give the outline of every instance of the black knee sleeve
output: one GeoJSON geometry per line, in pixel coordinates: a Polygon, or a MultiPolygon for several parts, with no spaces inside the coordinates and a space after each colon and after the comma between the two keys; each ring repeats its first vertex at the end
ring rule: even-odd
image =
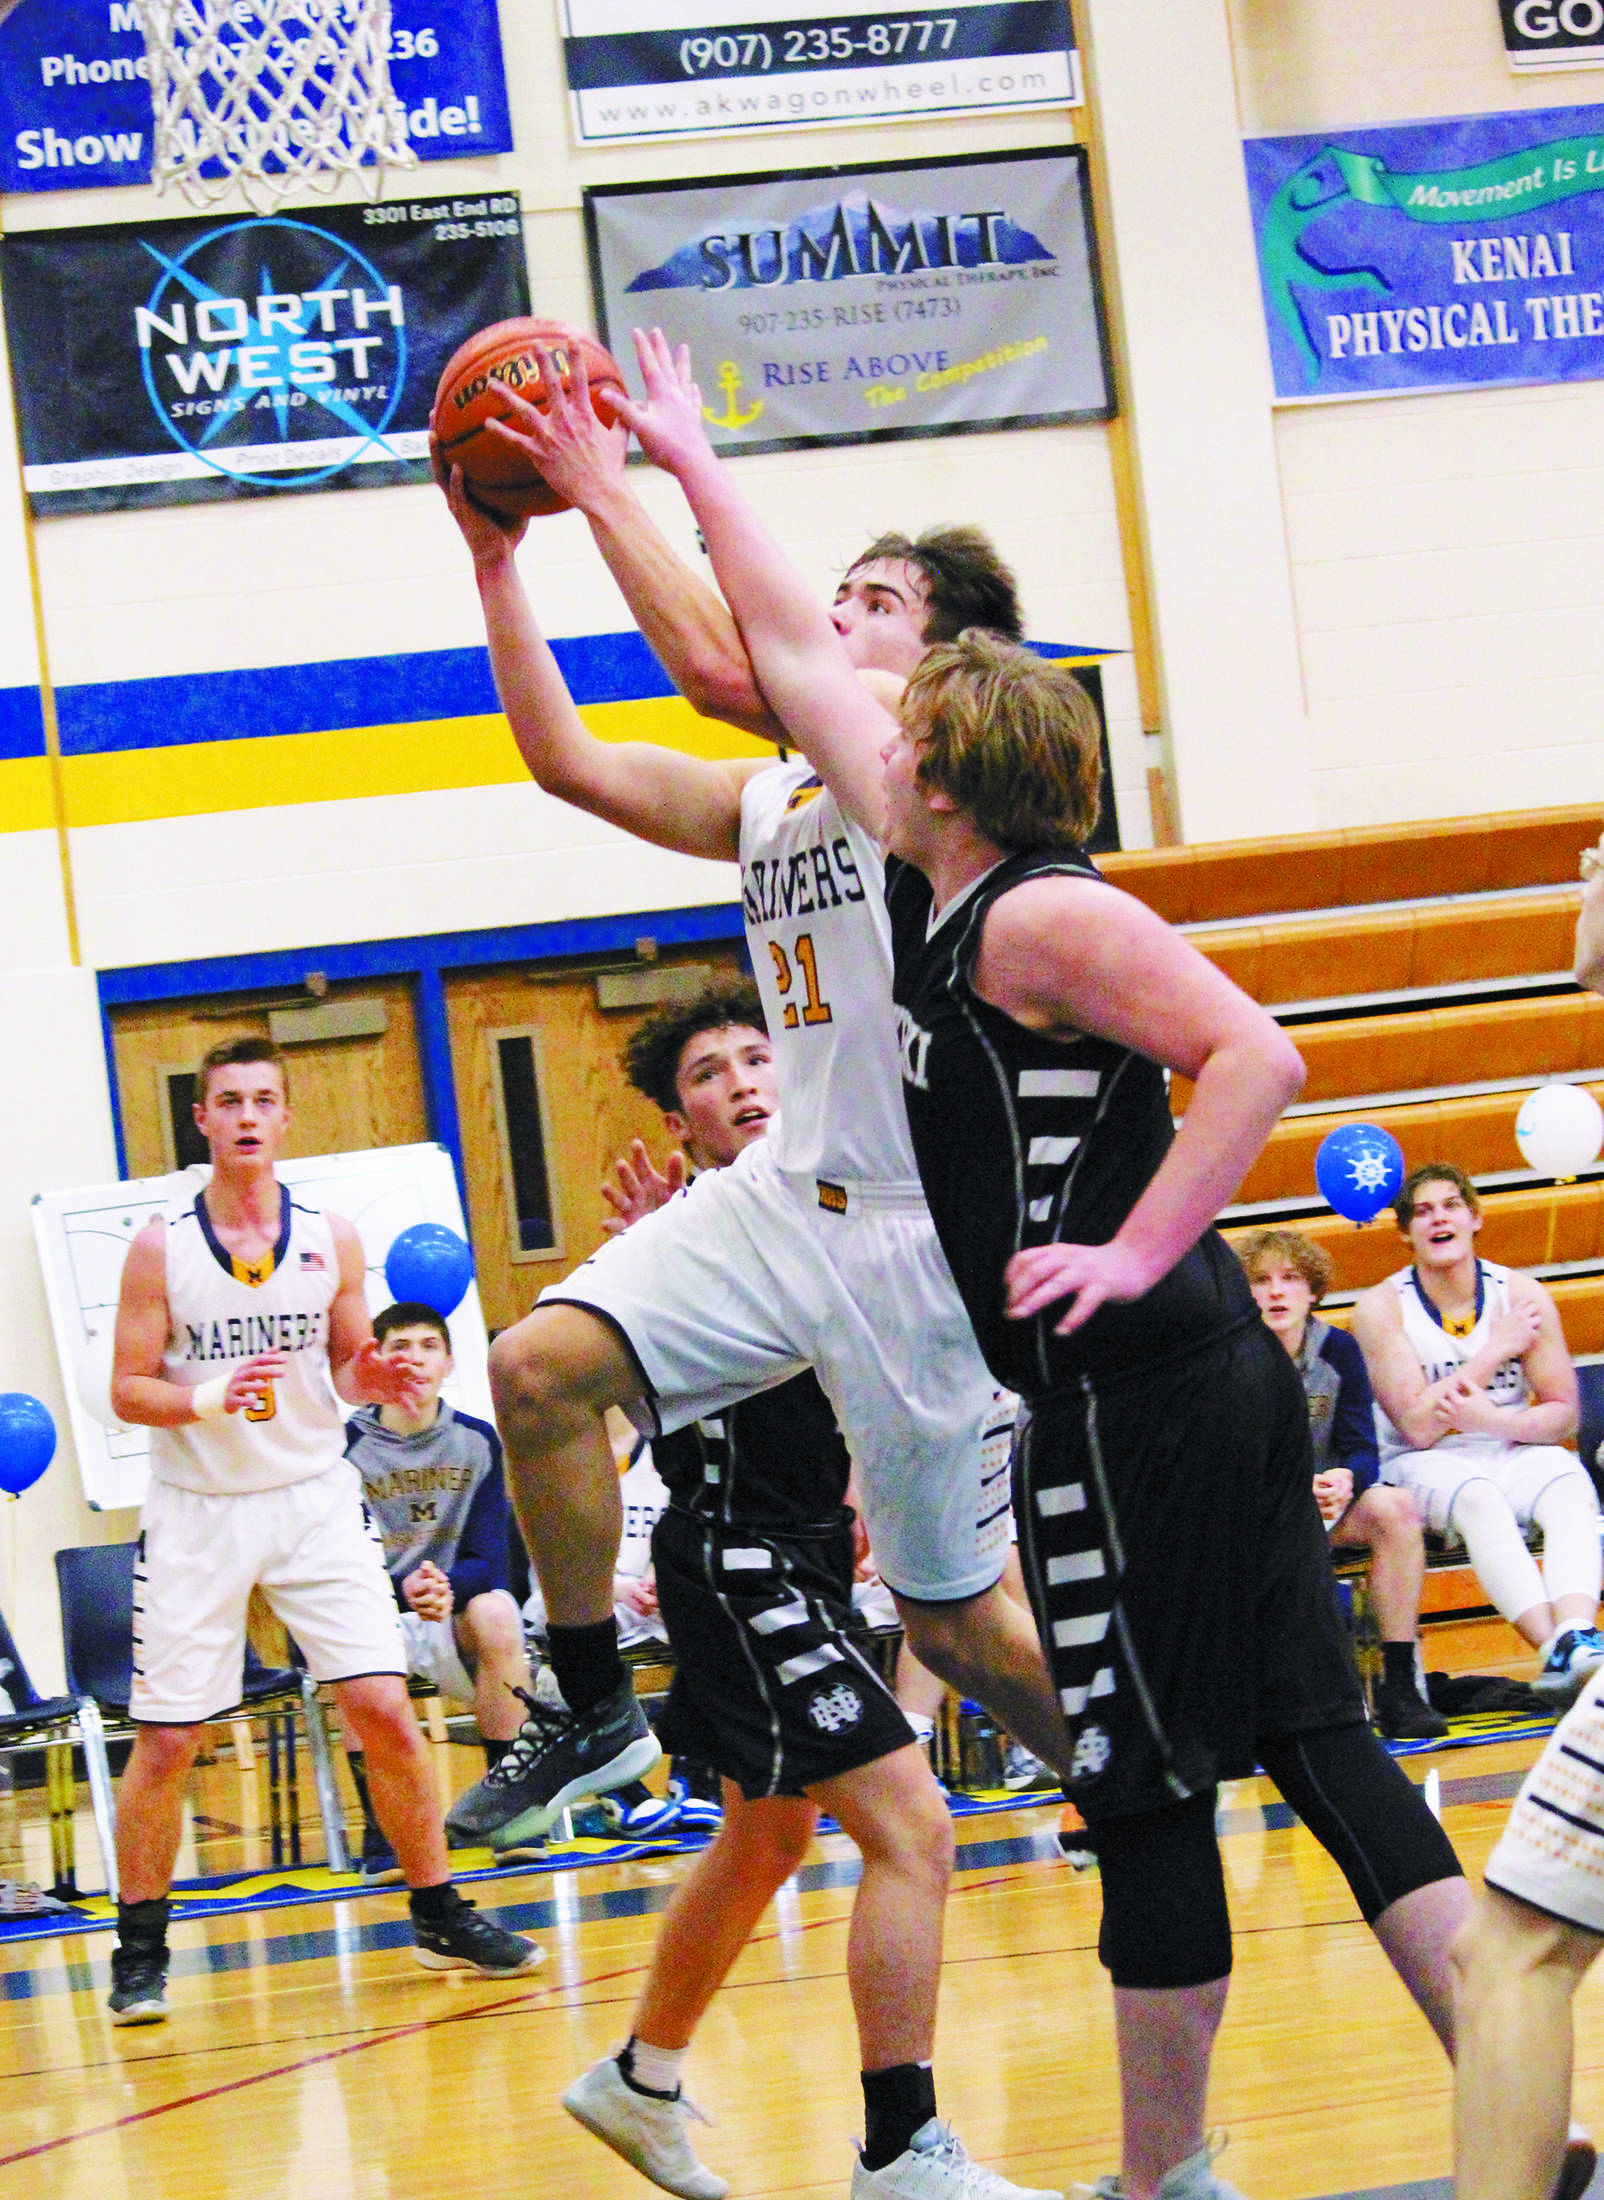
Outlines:
{"type": "Polygon", "coordinates": [[[1342,1870],[1368,1925],[1395,1901],[1429,1884],[1461,1875],[1461,1867],[1444,1832],[1418,1790],[1394,1762],[1368,1725],[1357,1723],[1287,1737],[1261,1745],[1261,1764],[1284,1798],[1342,1870]]]}
{"type": "Polygon", "coordinates": [[[1188,1988],[1227,1976],[1232,1962],[1231,1931],[1219,1850],[1214,1828],[1215,1792],[1212,1787],[1188,1801],[1146,1814],[1105,1820],[1091,1835],[1100,1867],[1103,1903],[1098,1955],[1117,1987],[1155,1990],[1188,1988]]]}

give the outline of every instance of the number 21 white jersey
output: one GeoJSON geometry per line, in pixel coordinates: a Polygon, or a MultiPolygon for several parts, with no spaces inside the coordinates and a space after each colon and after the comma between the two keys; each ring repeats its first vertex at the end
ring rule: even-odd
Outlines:
{"type": "Polygon", "coordinates": [[[846,815],[806,762],[797,759],[754,774],[743,788],[740,838],[743,908],[747,940],[775,1047],[780,1112],[766,1139],[772,1159],[784,1170],[849,1182],[903,1183],[917,1189],[917,1171],[908,1130],[891,993],[892,961],[882,855],[872,836],[846,815]]]}

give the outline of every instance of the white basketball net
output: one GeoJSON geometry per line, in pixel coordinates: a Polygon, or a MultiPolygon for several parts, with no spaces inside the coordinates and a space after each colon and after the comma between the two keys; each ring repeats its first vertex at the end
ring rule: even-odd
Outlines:
{"type": "Polygon", "coordinates": [[[154,110],[153,182],[159,191],[175,185],[197,206],[215,203],[239,183],[258,211],[268,211],[297,186],[331,191],[342,177],[361,171],[377,193],[385,165],[414,166],[402,110],[389,78],[390,0],[135,0],[146,43],[154,110]]]}

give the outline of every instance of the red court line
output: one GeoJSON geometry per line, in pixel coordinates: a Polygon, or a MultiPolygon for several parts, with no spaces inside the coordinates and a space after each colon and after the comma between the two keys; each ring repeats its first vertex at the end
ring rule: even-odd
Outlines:
{"type": "MultiPolygon", "coordinates": [[[[184,2109],[456,2022],[477,2020],[521,2006],[543,1995],[586,1990],[638,1972],[647,1966],[635,1963],[612,1972],[589,1975],[582,1980],[533,1988],[505,1999],[418,2020],[279,2065],[160,2103],[0,2156],[0,2169],[38,2158],[93,2137],[102,2136],[184,2109]]],[[[804,1932],[843,1923],[841,1915],[803,1921],[798,1929],[804,1932]]],[[[1006,1873],[984,1881],[968,1882],[954,1892],[966,1893],[1003,1883],[1006,1873]]],[[[753,1936],[746,1945],[761,1945],[782,1937],[778,1931],[753,1936]]]]}

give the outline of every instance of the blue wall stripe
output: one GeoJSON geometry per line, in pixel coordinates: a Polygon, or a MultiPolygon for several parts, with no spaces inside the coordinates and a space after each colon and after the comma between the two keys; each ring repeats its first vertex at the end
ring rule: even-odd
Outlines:
{"type": "MultiPolygon", "coordinates": [[[[248,738],[422,722],[493,713],[499,708],[485,648],[464,648],[225,672],[60,686],[56,698],[63,754],[88,755],[248,738]]],[[[551,645],[575,703],[583,705],[657,698],[676,692],[663,667],[638,631],[626,631],[558,640],[551,645]]],[[[36,689],[0,690],[0,758],[44,752],[36,689]],[[23,747],[10,747],[13,709],[23,747]]],[[[1042,656],[1109,655],[1109,651],[1061,643],[1032,643],[1042,656]]]]}
{"type": "Polygon", "coordinates": [[[40,691],[37,685],[0,688],[0,761],[23,759],[45,755],[45,741],[40,691]]]}
{"type": "MultiPolygon", "coordinates": [[[[246,670],[60,686],[57,705],[63,754],[82,755],[488,714],[499,709],[486,650],[482,647],[392,655],[246,670]]],[[[674,687],[642,636],[632,631],[557,640],[552,647],[576,704],[605,703],[671,695],[674,687]]]]}

